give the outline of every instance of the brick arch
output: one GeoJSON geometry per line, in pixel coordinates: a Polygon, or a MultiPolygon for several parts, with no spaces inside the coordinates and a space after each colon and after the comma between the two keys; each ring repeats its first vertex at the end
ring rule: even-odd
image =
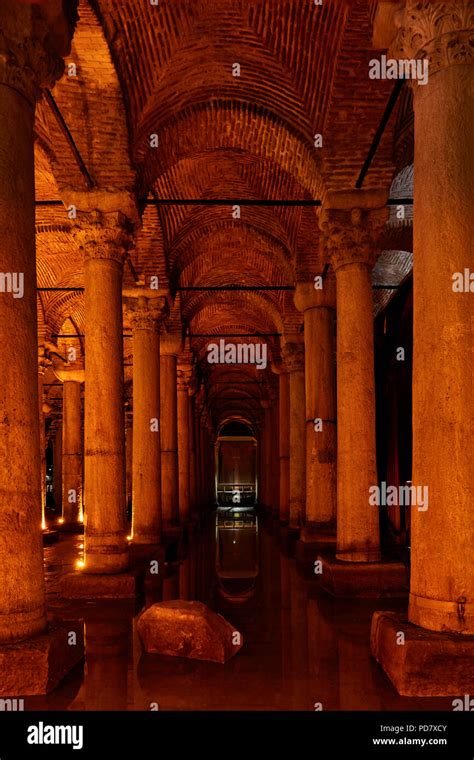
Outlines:
{"type": "Polygon", "coordinates": [[[157,128],[154,117],[142,122],[137,130],[135,137],[134,160],[141,170],[143,184],[146,189],[152,187],[158,178],[179,162],[191,160],[194,156],[207,154],[209,158],[223,150],[231,150],[257,157],[266,161],[271,161],[293,176],[311,197],[318,197],[322,188],[322,181],[318,166],[317,150],[304,141],[279,115],[264,110],[254,104],[237,101],[217,100],[191,106],[181,110],[157,128]],[[159,148],[149,148],[149,136],[157,131],[159,138],[159,148]]]}
{"type": "MultiPolygon", "coordinates": [[[[121,86],[99,18],[88,0],[79,0],[80,21],[75,31],[70,54],[66,60],[66,72],[54,88],[53,95],[68,126],[89,172],[99,187],[120,187],[132,190],[135,184],[135,176],[129,156],[129,137],[121,86]],[[76,64],[77,76],[67,76],[68,64],[76,64]]],[[[87,186],[70,148],[55,119],[47,102],[43,100],[37,107],[36,131],[43,135],[48,134],[49,144],[54,145],[55,162],[53,167],[57,182],[62,187],[86,190],[87,186]]]]}
{"type": "Polygon", "coordinates": [[[219,274],[222,284],[257,284],[251,273],[258,275],[258,285],[276,285],[291,284],[294,279],[294,269],[288,250],[277,240],[248,225],[220,222],[211,227],[205,226],[199,228],[175,250],[169,251],[169,268],[173,278],[179,281],[182,286],[207,284],[219,274]]]}

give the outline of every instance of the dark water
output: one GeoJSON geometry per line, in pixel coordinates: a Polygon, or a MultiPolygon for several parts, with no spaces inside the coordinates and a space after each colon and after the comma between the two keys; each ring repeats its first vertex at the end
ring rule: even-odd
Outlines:
{"type": "Polygon", "coordinates": [[[180,548],[178,561],[161,565],[157,583],[140,602],[69,603],[61,599],[58,591],[60,574],[73,568],[81,553],[82,537],[63,536],[58,543],[45,549],[49,610],[64,619],[84,617],[86,628],[86,662],[76,668],[54,692],[46,697],[25,698],[25,709],[116,710],[340,710],[452,710],[451,699],[402,698],[369,654],[370,616],[375,609],[401,609],[404,603],[399,600],[334,601],[318,592],[312,579],[303,577],[293,560],[281,554],[275,534],[255,518],[222,521],[218,527],[214,514],[201,531],[180,548]],[[142,653],[136,630],[136,618],[146,604],[177,598],[201,600],[225,616],[244,637],[242,651],[224,665],[142,653]]]}

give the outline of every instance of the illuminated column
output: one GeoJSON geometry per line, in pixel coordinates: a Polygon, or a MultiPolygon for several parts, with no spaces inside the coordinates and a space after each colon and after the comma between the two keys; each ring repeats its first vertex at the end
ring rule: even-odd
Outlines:
{"type": "Polygon", "coordinates": [[[471,134],[474,121],[474,2],[451,4],[444,3],[408,3],[393,50],[397,57],[403,46],[403,58],[422,58],[428,63],[428,84],[413,84],[415,121],[414,246],[413,285],[414,289],[413,406],[413,485],[428,489],[428,510],[411,509],[411,579],[409,619],[413,624],[432,630],[474,634],[474,521],[472,517],[473,471],[473,365],[472,348],[474,216],[472,210],[474,179],[474,161],[471,134]]]}
{"type": "MultiPolygon", "coordinates": [[[[0,224],[2,239],[0,251],[0,268],[8,287],[0,295],[0,340],[3,348],[0,354],[0,608],[0,644],[15,642],[43,631],[46,627],[41,519],[40,445],[37,348],[37,307],[35,241],[34,166],[34,127],[35,105],[42,85],[52,86],[62,72],[61,55],[67,54],[70,42],[67,27],[53,30],[42,14],[47,10],[4,0],[0,5],[0,187],[0,224]],[[9,351],[13,338],[18,349],[9,351]]],[[[64,20],[58,12],[58,21],[64,20]]]]}
{"type": "Polygon", "coordinates": [[[264,493],[263,493],[264,505],[268,508],[272,508],[272,447],[273,425],[271,403],[269,400],[262,400],[261,404],[264,410],[264,421],[262,433],[263,445],[262,451],[263,455],[262,468],[264,493]]]}
{"type": "Polygon", "coordinates": [[[40,481],[41,503],[42,527],[46,529],[46,438],[45,427],[44,404],[44,375],[47,367],[51,363],[45,357],[42,350],[38,358],[38,405],[39,425],[40,447],[40,481]]]}
{"type": "Polygon", "coordinates": [[[62,476],[63,494],[62,498],[63,508],[63,519],[65,524],[72,524],[81,522],[83,518],[83,450],[81,416],[81,384],[80,380],[64,379],[63,386],[63,454],[62,476]]]}
{"type": "Polygon", "coordinates": [[[272,448],[271,459],[272,493],[272,510],[275,518],[279,519],[280,489],[280,473],[279,450],[279,407],[278,394],[274,392],[272,404],[272,413],[273,435],[271,443],[272,448]]]}
{"type": "Polygon", "coordinates": [[[124,254],[131,241],[129,227],[122,213],[105,214],[98,211],[82,217],[76,229],[77,240],[84,253],[85,265],[85,320],[86,324],[85,403],[84,417],[85,421],[85,561],[84,572],[96,574],[118,573],[128,568],[128,554],[125,497],[125,432],[123,386],[123,348],[122,283],[124,254]]]}
{"type": "Polygon", "coordinates": [[[190,476],[189,480],[190,500],[190,507],[192,512],[196,512],[197,502],[197,480],[196,473],[197,469],[196,452],[196,436],[195,413],[195,398],[192,389],[190,389],[189,394],[189,458],[190,476]]]}
{"type": "Polygon", "coordinates": [[[177,399],[177,356],[181,347],[181,340],[180,336],[169,334],[162,334],[160,350],[161,357],[160,364],[161,386],[161,451],[162,473],[162,504],[163,526],[165,530],[179,524],[178,454],[177,399]]]}
{"type": "Polygon", "coordinates": [[[293,342],[288,342],[284,344],[283,357],[289,372],[290,380],[290,389],[289,472],[290,476],[289,481],[289,527],[293,529],[300,529],[304,521],[305,503],[305,460],[306,454],[305,407],[304,348],[301,343],[293,342]]]}
{"type": "Polygon", "coordinates": [[[133,473],[133,412],[128,408],[125,413],[125,440],[126,474],[126,501],[127,511],[132,505],[133,473]]]}
{"type": "Polygon", "coordinates": [[[54,500],[56,509],[62,508],[62,420],[58,422],[54,443],[53,456],[53,467],[54,489],[54,500]]]}
{"type": "Polygon", "coordinates": [[[334,277],[328,276],[321,282],[321,289],[315,289],[315,283],[297,283],[294,303],[304,314],[305,371],[306,420],[306,510],[305,531],[313,531],[322,524],[332,523],[336,516],[336,385],[334,351],[334,316],[336,295],[334,277]]]}
{"type": "Polygon", "coordinates": [[[189,451],[190,447],[189,392],[189,388],[192,376],[192,368],[185,365],[179,366],[177,374],[178,404],[178,461],[179,483],[179,510],[180,522],[183,523],[189,519],[190,511],[190,460],[189,451]]]}
{"type": "Polygon", "coordinates": [[[328,194],[320,219],[332,265],[336,275],[337,319],[337,559],[353,562],[380,561],[379,508],[369,504],[370,488],[377,484],[375,437],[375,398],[373,324],[373,307],[371,273],[377,254],[376,241],[387,217],[386,194],[375,191],[350,191],[328,194]]]}
{"type": "Polygon", "coordinates": [[[287,524],[289,520],[289,493],[290,471],[290,378],[288,370],[282,366],[279,376],[279,448],[280,470],[280,521],[287,524]]]}
{"type": "Polygon", "coordinates": [[[132,532],[134,544],[154,545],[160,542],[162,525],[160,415],[160,331],[162,322],[169,313],[168,302],[164,297],[153,298],[141,295],[135,298],[129,297],[125,298],[133,334],[133,495],[132,532]]]}

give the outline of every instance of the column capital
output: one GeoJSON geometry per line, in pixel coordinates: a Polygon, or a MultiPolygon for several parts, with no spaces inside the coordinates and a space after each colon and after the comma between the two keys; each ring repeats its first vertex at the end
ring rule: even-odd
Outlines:
{"type": "Polygon", "coordinates": [[[78,19],[78,0],[71,0],[67,3],[57,0],[52,0],[41,5],[21,3],[11,0],[2,0],[0,8],[0,83],[19,91],[33,105],[39,99],[42,87],[52,87],[63,74],[64,64],[62,57],[69,53],[72,36],[78,19]]]}
{"type": "Polygon", "coordinates": [[[85,372],[80,362],[72,364],[63,364],[60,366],[55,366],[53,363],[53,371],[56,377],[64,383],[67,382],[75,382],[82,383],[85,379],[85,372]]]}
{"type": "Polygon", "coordinates": [[[336,294],[334,273],[330,271],[323,280],[321,288],[316,288],[316,281],[304,282],[297,282],[294,297],[294,302],[297,309],[302,312],[315,308],[330,308],[335,309],[336,305],[336,294]]]}
{"type": "Polygon", "coordinates": [[[190,388],[192,382],[193,376],[193,367],[186,365],[179,365],[177,371],[177,380],[178,390],[184,392],[188,392],[190,388]]]}
{"type": "Polygon", "coordinates": [[[379,251],[379,240],[388,218],[388,210],[386,206],[386,192],[358,190],[338,193],[328,193],[325,203],[320,215],[319,223],[325,239],[325,243],[334,271],[350,264],[362,264],[372,268],[376,261],[379,251]]]}
{"type": "Polygon", "coordinates": [[[183,341],[181,333],[172,332],[166,333],[167,332],[161,334],[160,349],[160,355],[168,355],[177,356],[181,353],[183,346],[183,341]]]}
{"type": "Polygon", "coordinates": [[[301,371],[304,372],[304,343],[289,342],[284,344],[283,353],[283,359],[290,373],[301,371]]]}
{"type": "MultiPolygon", "coordinates": [[[[474,64],[474,2],[465,1],[454,4],[449,2],[427,2],[427,0],[407,0],[394,16],[395,25],[398,30],[389,48],[389,57],[397,59],[428,59],[428,76],[432,75],[444,68],[459,64],[474,64]]],[[[413,90],[421,92],[425,88],[416,86],[413,90]]],[[[412,87],[417,80],[410,80],[412,87]]]]}
{"type": "Polygon", "coordinates": [[[85,213],[80,212],[73,230],[73,234],[79,247],[83,251],[85,260],[94,259],[104,259],[114,261],[122,265],[124,260],[125,254],[133,245],[133,225],[129,218],[120,211],[108,213],[97,210],[85,213]]]}
{"type": "Polygon", "coordinates": [[[41,348],[38,352],[38,375],[43,376],[48,368],[52,365],[51,361],[44,352],[41,348]]]}
{"type": "Polygon", "coordinates": [[[127,297],[124,299],[126,311],[129,320],[133,331],[140,330],[145,330],[159,333],[164,320],[169,316],[169,307],[167,299],[163,297],[150,298],[143,296],[137,297],[127,297]]]}

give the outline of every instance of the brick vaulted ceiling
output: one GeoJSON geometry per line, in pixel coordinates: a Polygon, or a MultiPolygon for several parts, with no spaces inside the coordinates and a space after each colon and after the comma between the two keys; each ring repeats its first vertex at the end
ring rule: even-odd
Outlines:
{"type": "MultiPolygon", "coordinates": [[[[67,63],[76,63],[77,76],[64,76],[52,92],[97,191],[127,194],[136,199],[142,223],[131,255],[133,268],[141,279],[156,274],[169,289],[225,285],[273,286],[293,285],[297,279],[313,278],[323,267],[316,207],[242,206],[240,219],[234,219],[229,205],[142,205],[138,199],[213,199],[226,198],[303,200],[322,198],[327,189],[353,188],[385,108],[393,83],[368,80],[368,62],[374,55],[371,39],[373,2],[326,0],[319,7],[311,0],[159,0],[157,7],[147,0],[79,0],[80,19],[67,63]],[[150,148],[150,134],[158,134],[159,147],[150,148]],[[316,132],[323,135],[323,148],[313,145],[316,132]],[[233,76],[232,66],[240,63],[240,76],[233,76]]],[[[302,319],[293,304],[292,291],[178,291],[169,326],[193,333],[299,333],[302,319]]],[[[76,192],[87,192],[87,185],[70,146],[46,99],[36,109],[36,200],[60,199],[67,205],[76,192]]],[[[83,261],[75,243],[65,208],[37,206],[37,246],[39,287],[83,287],[83,261]]],[[[79,291],[46,291],[38,295],[39,334],[85,332],[83,294],[79,291]]],[[[274,380],[271,373],[240,370],[224,373],[214,368],[212,397],[220,393],[227,400],[216,406],[219,416],[235,409],[222,375],[235,381],[232,389],[245,409],[244,394],[253,394],[249,403],[267,393],[274,380]]],[[[390,120],[363,186],[389,188],[393,175],[394,117],[390,120]]],[[[207,340],[193,337],[188,345],[201,365],[207,340]]],[[[278,356],[281,344],[277,336],[269,338],[269,353],[278,356]]],[[[125,365],[131,365],[131,340],[125,341],[125,365]]],[[[126,267],[125,280],[133,283],[132,268],[126,267]]]]}

